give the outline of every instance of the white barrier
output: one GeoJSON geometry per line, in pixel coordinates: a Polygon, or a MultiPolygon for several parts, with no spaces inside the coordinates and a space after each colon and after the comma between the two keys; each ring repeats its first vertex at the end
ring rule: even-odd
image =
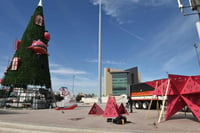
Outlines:
{"type": "MultiPolygon", "coordinates": [[[[82,97],[81,102],[86,103],[84,104],[89,104],[98,103],[98,97],[88,98],[82,97]]],[[[127,101],[127,95],[121,95],[119,96],[115,96],[115,97],[117,104],[126,103],[127,101]]],[[[108,97],[107,95],[106,97],[102,97],[102,103],[107,103],[108,97]]]]}

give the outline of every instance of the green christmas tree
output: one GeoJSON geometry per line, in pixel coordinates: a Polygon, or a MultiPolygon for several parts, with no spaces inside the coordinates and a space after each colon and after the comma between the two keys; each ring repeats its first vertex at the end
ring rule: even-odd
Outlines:
{"type": "Polygon", "coordinates": [[[45,28],[44,17],[43,13],[42,0],[40,0],[38,5],[34,13],[31,18],[29,23],[22,37],[22,39],[16,42],[16,50],[11,62],[6,71],[5,74],[2,85],[6,86],[10,86],[15,87],[25,88],[29,85],[40,86],[44,86],[47,88],[51,88],[51,82],[49,68],[48,53],[47,49],[48,45],[48,41],[50,40],[50,36],[46,30],[45,28]]]}

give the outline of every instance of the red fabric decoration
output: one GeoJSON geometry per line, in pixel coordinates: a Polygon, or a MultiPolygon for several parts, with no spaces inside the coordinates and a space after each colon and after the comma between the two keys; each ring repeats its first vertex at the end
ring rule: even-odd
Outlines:
{"type": "Polygon", "coordinates": [[[76,108],[77,107],[79,106],[77,104],[73,104],[73,105],[66,107],[58,107],[54,109],[57,110],[72,110],[76,108]]]}

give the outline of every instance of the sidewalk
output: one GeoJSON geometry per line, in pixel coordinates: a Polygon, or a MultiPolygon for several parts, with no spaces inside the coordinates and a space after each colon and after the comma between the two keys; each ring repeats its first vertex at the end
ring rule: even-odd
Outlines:
{"type": "MultiPolygon", "coordinates": [[[[18,110],[4,109],[0,109],[0,132],[9,133],[20,133],[25,132],[40,133],[77,133],[75,132],[82,133],[122,133],[170,133],[168,132],[175,133],[200,133],[200,123],[193,117],[191,113],[187,113],[186,118],[184,112],[179,112],[175,115],[171,119],[167,121],[163,121],[159,124],[157,123],[158,117],[158,111],[154,110],[149,111],[148,118],[145,118],[147,110],[134,110],[134,112],[126,116],[129,123],[122,125],[118,125],[111,123],[107,123],[107,118],[101,117],[103,116],[87,115],[92,106],[80,106],[73,110],[67,110],[62,113],[62,111],[57,111],[53,109],[37,110],[18,110]]],[[[103,110],[104,110],[105,105],[101,105],[103,110]]]]}

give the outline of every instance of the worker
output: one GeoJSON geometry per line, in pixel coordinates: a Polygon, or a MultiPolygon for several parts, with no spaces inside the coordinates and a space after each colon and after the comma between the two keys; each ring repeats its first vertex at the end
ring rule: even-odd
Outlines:
{"type": "Polygon", "coordinates": [[[132,113],[133,103],[133,101],[130,96],[127,97],[128,101],[128,104],[130,109],[130,113],[132,113]]]}

